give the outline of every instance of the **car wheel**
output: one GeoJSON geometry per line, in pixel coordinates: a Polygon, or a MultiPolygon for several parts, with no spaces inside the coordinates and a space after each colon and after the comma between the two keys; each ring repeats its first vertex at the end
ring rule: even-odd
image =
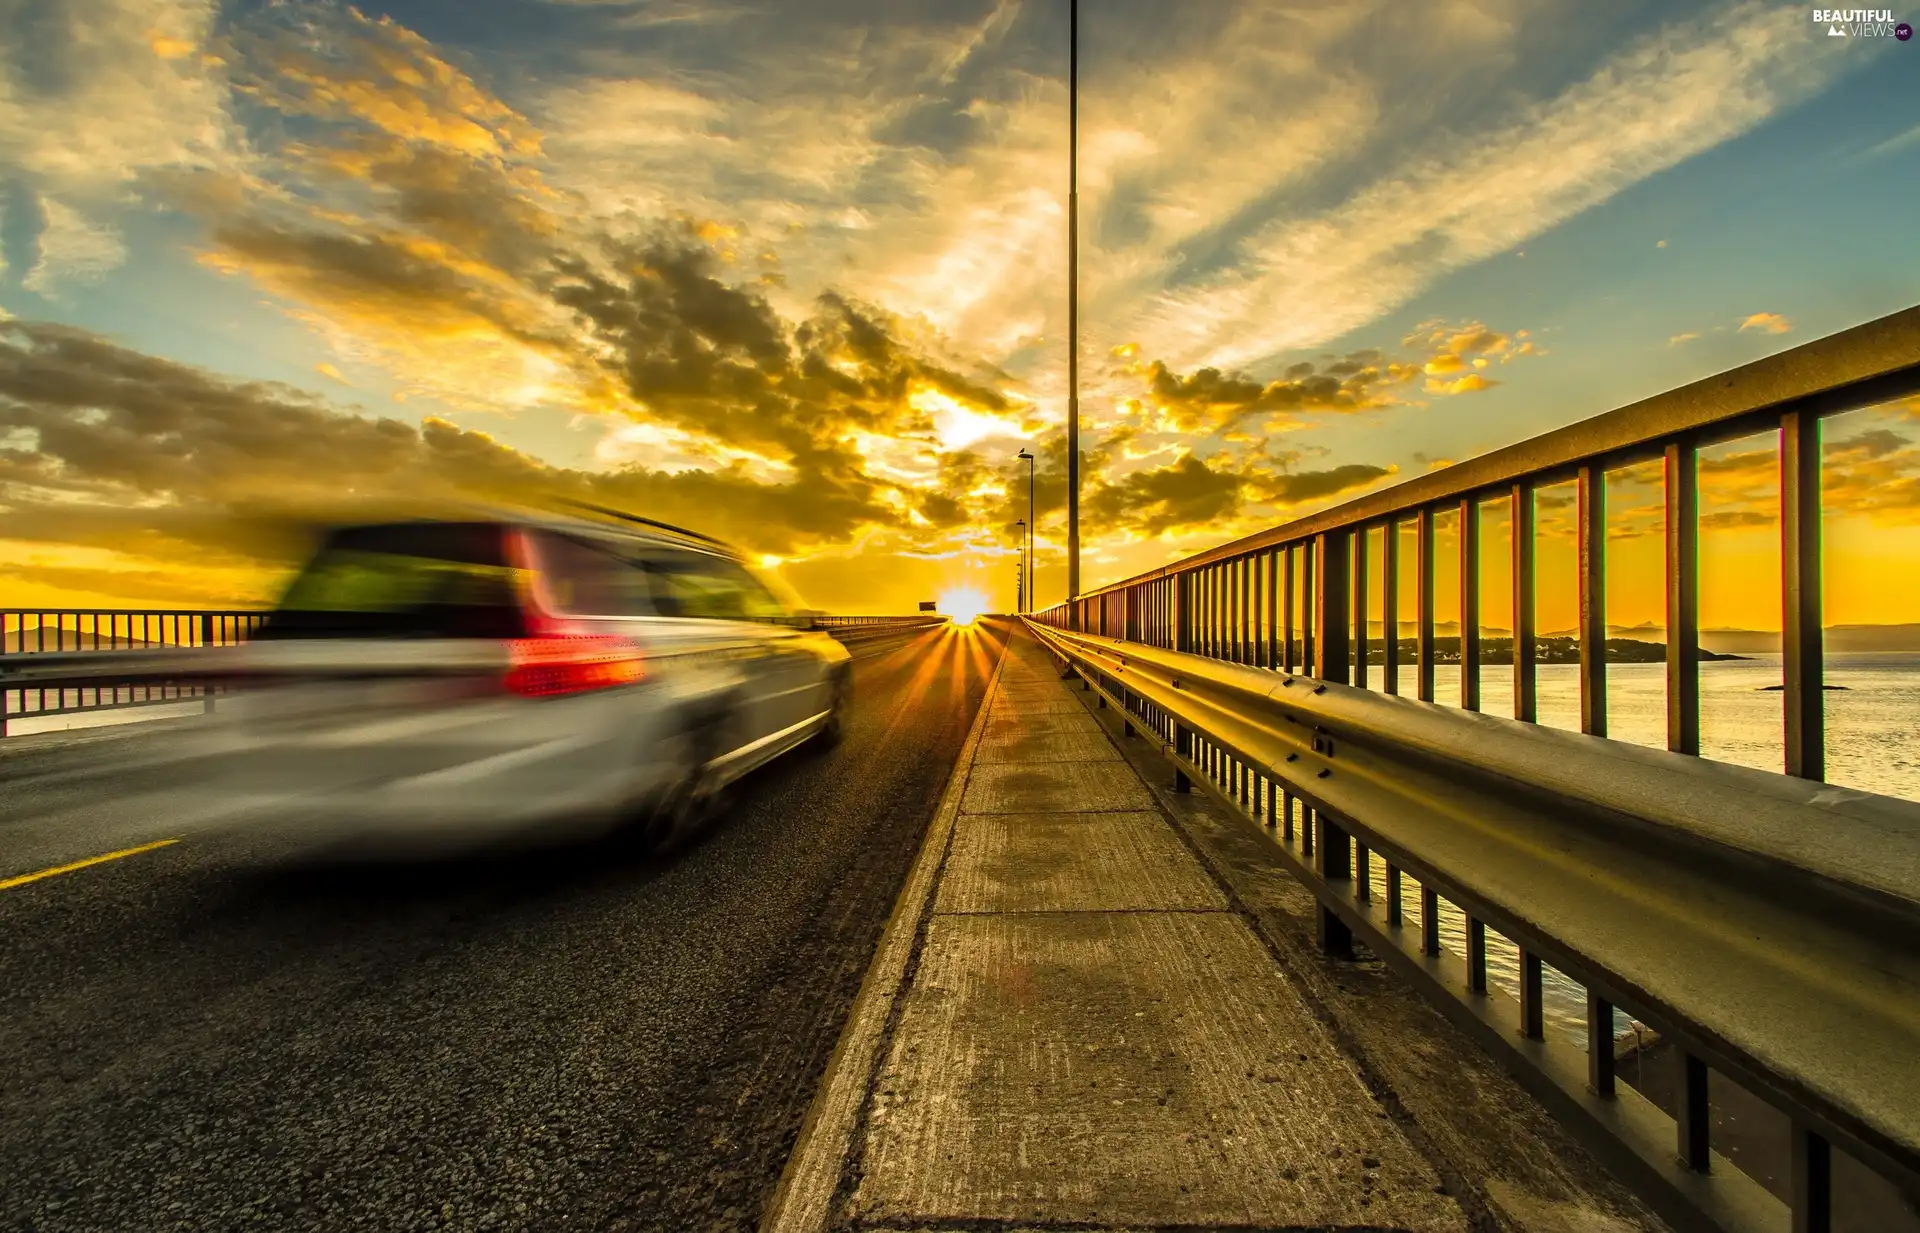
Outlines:
{"type": "Polygon", "coordinates": [[[809,744],[814,751],[823,752],[839,744],[844,736],[846,715],[851,702],[851,685],[847,675],[843,673],[834,679],[826,721],[809,744]]]}
{"type": "Polygon", "coordinates": [[[681,772],[644,812],[637,829],[637,837],[646,851],[665,851],[709,820],[717,810],[723,795],[712,762],[723,750],[724,726],[716,720],[698,726],[679,739],[683,751],[680,757],[681,772]]]}

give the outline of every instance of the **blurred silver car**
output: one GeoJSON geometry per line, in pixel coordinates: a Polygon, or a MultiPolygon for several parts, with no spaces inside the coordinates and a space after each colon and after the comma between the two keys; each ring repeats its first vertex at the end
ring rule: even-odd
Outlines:
{"type": "Polygon", "coordinates": [[[794,614],[728,550],[712,541],[669,528],[540,515],[341,526],[330,530],[255,639],[228,658],[243,688],[219,700],[196,764],[201,784],[250,817],[293,822],[324,843],[387,851],[433,851],[491,841],[581,834],[629,824],[651,842],[665,841],[697,821],[732,780],[806,742],[836,740],[848,701],[849,655],[837,641],[794,614]]]}

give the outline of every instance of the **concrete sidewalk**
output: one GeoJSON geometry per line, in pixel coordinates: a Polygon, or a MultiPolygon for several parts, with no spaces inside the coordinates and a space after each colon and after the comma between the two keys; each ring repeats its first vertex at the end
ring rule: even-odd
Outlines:
{"type": "Polygon", "coordinates": [[[770,1233],[939,1227],[1465,1229],[1468,1221],[1432,1166],[1409,1142],[1162,812],[1151,793],[1034,640],[1016,633],[885,937],[764,1226],[770,1233]]]}

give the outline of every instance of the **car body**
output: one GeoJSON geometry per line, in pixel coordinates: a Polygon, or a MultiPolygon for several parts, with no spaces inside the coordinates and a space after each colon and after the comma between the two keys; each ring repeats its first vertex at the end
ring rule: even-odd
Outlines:
{"type": "Polygon", "coordinates": [[[790,612],[732,551],[704,538],[649,526],[543,515],[378,522],[331,527],[262,630],[223,665],[240,687],[218,701],[195,762],[198,782],[249,818],[292,823],[326,846],[385,852],[426,851],[581,835],[633,824],[658,841],[687,826],[728,783],[805,742],[835,737],[848,690],[849,654],[836,640],[790,612]]]}

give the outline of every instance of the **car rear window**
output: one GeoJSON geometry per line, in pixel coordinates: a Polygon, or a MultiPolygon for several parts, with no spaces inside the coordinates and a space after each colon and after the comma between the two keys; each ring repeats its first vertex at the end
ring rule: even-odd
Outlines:
{"type": "Polygon", "coordinates": [[[331,533],[288,589],[263,631],[266,637],[517,637],[526,631],[513,571],[506,558],[505,527],[494,523],[401,523],[341,528],[331,533]]]}

